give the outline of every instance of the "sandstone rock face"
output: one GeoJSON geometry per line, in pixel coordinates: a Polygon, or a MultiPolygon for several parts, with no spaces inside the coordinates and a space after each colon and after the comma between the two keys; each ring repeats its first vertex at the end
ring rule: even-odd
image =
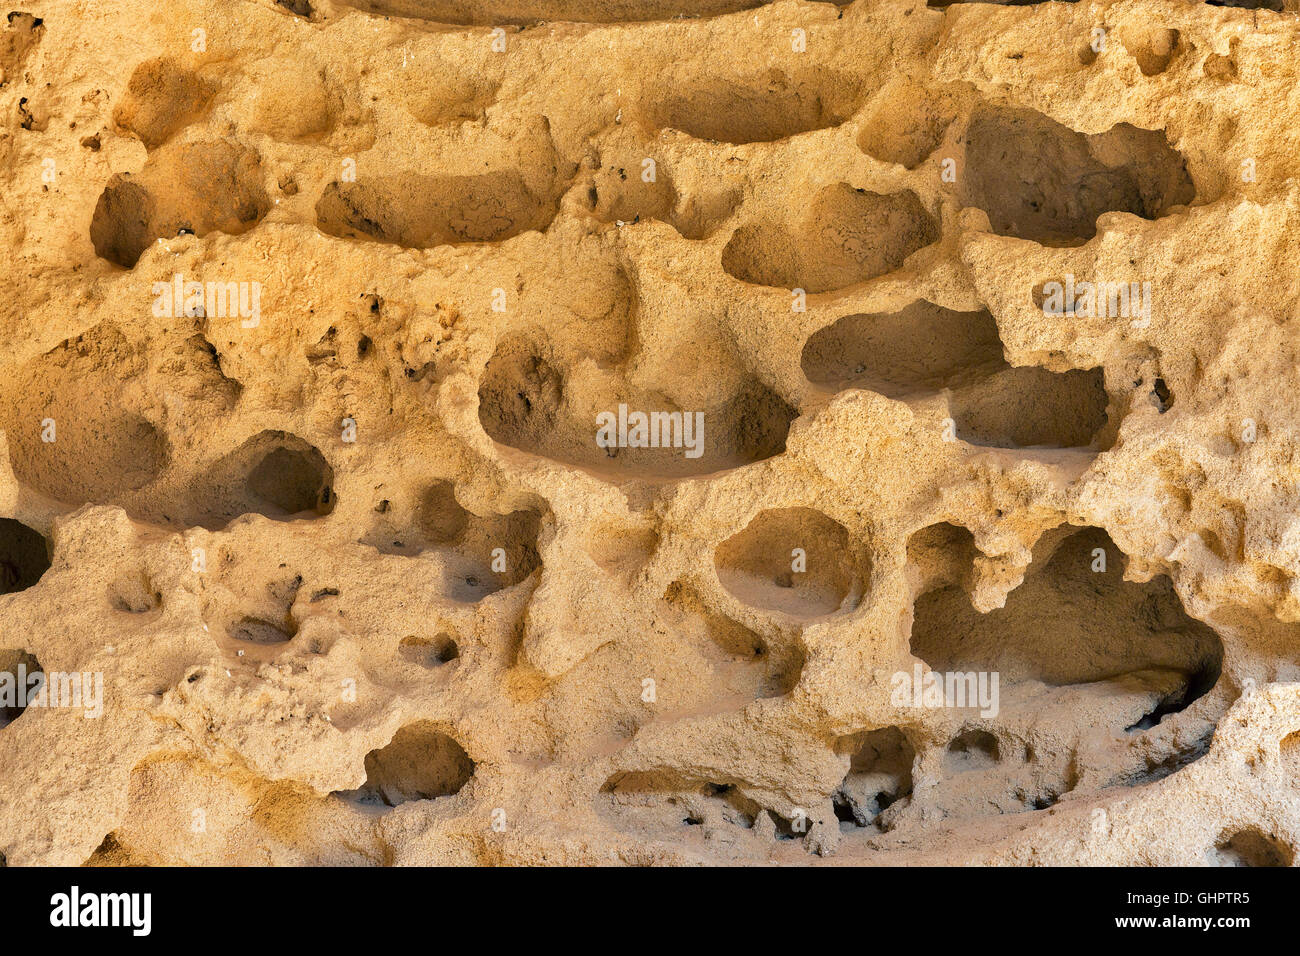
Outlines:
{"type": "Polygon", "coordinates": [[[1293,147],[1296,15],[1279,7],[1158,0],[1017,5],[729,0],[32,0],[0,24],[5,300],[0,335],[0,850],[9,864],[669,864],[1042,863],[1290,865],[1300,837],[1300,496],[1297,492],[1300,157],[1293,147]]]}

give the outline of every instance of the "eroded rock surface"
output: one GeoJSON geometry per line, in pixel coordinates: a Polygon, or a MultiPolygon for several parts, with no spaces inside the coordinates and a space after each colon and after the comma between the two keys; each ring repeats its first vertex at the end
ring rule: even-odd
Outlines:
{"type": "Polygon", "coordinates": [[[0,701],[0,851],[9,864],[1041,863],[1291,865],[1300,837],[1300,496],[1295,489],[1300,158],[1292,143],[1297,18],[1291,8],[1154,0],[1021,4],[719,0],[187,0],[94,4],[41,0],[0,21],[5,302],[0,323],[0,675],[46,675],[47,698],[0,701]],[[638,443],[641,412],[681,442],[638,443]],[[988,699],[933,698],[935,685],[988,699]],[[86,699],[64,700],[75,673],[86,699]]]}

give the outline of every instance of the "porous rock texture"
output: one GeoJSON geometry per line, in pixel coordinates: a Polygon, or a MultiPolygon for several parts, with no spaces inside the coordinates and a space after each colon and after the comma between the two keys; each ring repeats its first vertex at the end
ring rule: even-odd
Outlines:
{"type": "Polygon", "coordinates": [[[711,0],[31,0],[0,23],[3,286],[0,328],[0,667],[103,676],[103,715],[48,703],[0,710],[0,850],[9,864],[1291,864],[1300,834],[1300,495],[1296,495],[1299,152],[1294,148],[1297,18],[1292,11],[1163,0],[1021,4],[711,0]],[[702,449],[599,446],[596,417],[619,408],[704,415],[702,449]],[[899,678],[931,671],[999,676],[998,708],[920,706],[896,693],[899,678]],[[1147,288],[1128,302],[1052,311],[1049,284],[1069,278],[1147,288]],[[175,276],[229,290],[226,305],[171,302],[175,276]]]}

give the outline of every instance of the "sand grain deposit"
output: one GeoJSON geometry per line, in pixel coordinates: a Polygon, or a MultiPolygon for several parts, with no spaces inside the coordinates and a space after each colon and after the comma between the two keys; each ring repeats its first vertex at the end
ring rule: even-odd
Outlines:
{"type": "Polygon", "coordinates": [[[0,701],[0,851],[9,865],[56,864],[1292,864],[1300,837],[1300,429],[1300,153],[1295,148],[1298,20],[1294,10],[1173,0],[928,5],[919,0],[122,0],[32,0],[0,20],[0,243],[0,688],[42,672],[48,694],[0,701]],[[956,686],[996,695],[951,707],[956,686]]]}

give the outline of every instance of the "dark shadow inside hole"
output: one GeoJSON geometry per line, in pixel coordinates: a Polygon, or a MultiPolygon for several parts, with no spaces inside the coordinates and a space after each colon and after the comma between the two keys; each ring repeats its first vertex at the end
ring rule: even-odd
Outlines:
{"type": "Polygon", "coordinates": [[[22,591],[36,584],[51,565],[49,550],[45,538],[33,529],[14,519],[3,517],[0,521],[0,595],[22,591]]]}
{"type": "Polygon", "coordinates": [[[36,692],[44,678],[43,670],[36,657],[21,649],[0,649],[0,686],[4,691],[2,696],[5,702],[0,707],[0,730],[15,721],[24,711],[31,694],[36,692]]]}

